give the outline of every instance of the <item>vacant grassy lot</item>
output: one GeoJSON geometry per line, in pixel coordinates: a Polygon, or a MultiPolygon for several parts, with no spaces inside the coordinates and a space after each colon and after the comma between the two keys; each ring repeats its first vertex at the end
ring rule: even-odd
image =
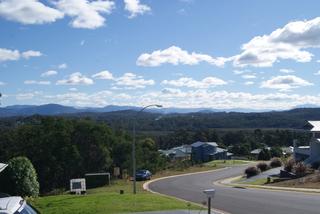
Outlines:
{"type": "MultiPolygon", "coordinates": [[[[134,195],[132,193],[132,182],[120,180],[109,186],[88,190],[87,195],[81,196],[71,195],[67,194],[54,196],[40,197],[30,202],[44,214],[92,214],[121,213],[139,212],[148,211],[166,210],[187,209],[200,209],[200,207],[172,198],[150,193],[142,189],[143,182],[137,182],[138,194],[134,195]],[[120,190],[124,190],[124,195],[119,194],[120,190]]],[[[214,161],[204,164],[195,166],[182,170],[166,170],[156,175],[155,177],[161,177],[170,175],[174,175],[186,173],[203,171],[216,169],[229,166],[248,163],[247,161],[229,160],[227,161],[214,161]]]]}
{"type": "Polygon", "coordinates": [[[141,183],[138,183],[138,194],[134,195],[131,193],[132,189],[131,182],[125,181],[120,181],[110,186],[90,190],[87,195],[79,196],[66,194],[64,195],[40,197],[32,201],[32,204],[44,214],[91,214],[120,213],[139,212],[143,211],[164,210],[187,209],[199,209],[198,206],[188,204],[188,203],[174,199],[150,193],[146,191],[142,190],[141,183]],[[124,190],[124,195],[119,194],[120,190],[124,190]]]}

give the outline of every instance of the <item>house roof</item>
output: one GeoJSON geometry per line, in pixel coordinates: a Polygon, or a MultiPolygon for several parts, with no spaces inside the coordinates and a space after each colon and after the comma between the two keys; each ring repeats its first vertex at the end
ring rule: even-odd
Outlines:
{"type": "Polygon", "coordinates": [[[190,145],[193,147],[197,147],[201,146],[205,144],[210,145],[216,147],[218,146],[216,142],[204,142],[198,141],[190,145]]]}
{"type": "Polygon", "coordinates": [[[320,121],[308,121],[308,122],[312,127],[310,131],[320,131],[320,121]]]}
{"type": "Polygon", "coordinates": [[[263,150],[261,149],[256,149],[254,150],[253,150],[249,153],[254,154],[258,154],[263,150]]]}

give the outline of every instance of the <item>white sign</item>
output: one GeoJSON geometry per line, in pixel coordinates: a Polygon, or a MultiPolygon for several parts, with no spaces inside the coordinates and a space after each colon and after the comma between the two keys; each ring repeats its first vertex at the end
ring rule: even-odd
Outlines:
{"type": "Polygon", "coordinates": [[[84,178],[80,178],[76,179],[71,179],[70,182],[70,192],[78,194],[81,194],[82,192],[86,192],[86,182],[84,178]]]}

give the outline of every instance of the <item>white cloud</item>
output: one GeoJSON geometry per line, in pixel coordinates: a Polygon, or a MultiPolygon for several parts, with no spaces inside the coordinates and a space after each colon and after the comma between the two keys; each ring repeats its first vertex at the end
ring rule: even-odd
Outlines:
{"type": "Polygon", "coordinates": [[[47,6],[37,0],[2,0],[0,3],[0,15],[8,20],[15,21],[24,24],[40,24],[54,22],[58,19],[63,18],[63,13],[53,8],[47,6]]]}
{"type": "Polygon", "coordinates": [[[93,80],[83,75],[79,72],[75,72],[77,73],[73,73],[66,79],[59,80],[55,83],[58,85],[92,85],[94,83],[93,80]]]}
{"type": "Polygon", "coordinates": [[[281,91],[288,91],[292,89],[301,87],[305,86],[309,86],[313,85],[312,83],[308,82],[308,81],[293,75],[288,75],[284,76],[277,76],[270,79],[266,81],[263,81],[261,85],[261,88],[264,88],[277,89],[281,91]]]}
{"type": "Polygon", "coordinates": [[[130,14],[129,18],[133,18],[137,16],[138,15],[142,15],[146,13],[151,11],[151,8],[149,6],[140,3],[140,0],[124,0],[125,6],[125,10],[127,10],[130,14]]]}
{"type": "Polygon", "coordinates": [[[25,79],[24,84],[31,85],[49,85],[52,83],[49,81],[42,81],[30,80],[26,80],[25,79]]]}
{"type": "Polygon", "coordinates": [[[47,71],[41,74],[41,77],[46,77],[53,76],[58,74],[58,72],[54,70],[50,70],[48,71],[47,71]]]}
{"type": "Polygon", "coordinates": [[[207,77],[201,80],[202,81],[197,81],[191,78],[185,77],[183,77],[176,80],[166,80],[162,81],[162,84],[167,85],[178,87],[200,88],[207,88],[214,87],[227,84],[224,80],[214,77],[207,77]]]}
{"type": "Polygon", "coordinates": [[[127,89],[145,88],[147,86],[154,85],[155,83],[155,81],[153,80],[146,80],[141,76],[137,76],[136,74],[130,73],[125,73],[124,75],[114,80],[117,82],[115,84],[119,86],[123,86],[127,89]]]}
{"type": "MultiPolygon", "coordinates": [[[[243,74],[248,72],[247,70],[233,70],[233,73],[237,75],[243,74]]],[[[250,71],[249,71],[250,72],[250,71]]]]}
{"type": "Polygon", "coordinates": [[[291,69],[280,69],[279,71],[283,73],[294,73],[295,71],[291,69]]]}
{"type": "Polygon", "coordinates": [[[3,61],[18,60],[20,57],[20,52],[17,50],[12,50],[0,48],[0,62],[3,61]]]}
{"type": "Polygon", "coordinates": [[[6,85],[6,83],[1,81],[0,82],[0,86],[2,86],[6,85]]]}
{"type": "Polygon", "coordinates": [[[315,71],[314,75],[320,75],[320,70],[316,72],[315,71]]]}
{"type": "Polygon", "coordinates": [[[307,62],[311,61],[313,54],[303,49],[312,48],[320,48],[320,17],[316,18],[311,20],[290,22],[282,28],[277,29],[268,35],[259,36],[255,37],[247,43],[242,46],[242,53],[233,57],[235,66],[243,67],[243,66],[266,67],[270,67],[276,62],[282,59],[290,59],[299,62],[307,62]]]}
{"type": "Polygon", "coordinates": [[[66,69],[68,67],[66,63],[63,63],[57,66],[59,67],[57,68],[62,69],[66,69]]]}
{"type": "Polygon", "coordinates": [[[154,51],[150,54],[146,53],[141,54],[138,58],[136,63],[140,66],[147,66],[154,67],[159,66],[166,63],[176,65],[180,64],[191,65],[195,65],[200,63],[201,62],[206,62],[213,65],[219,66],[223,66],[228,59],[220,57],[216,58],[213,57],[208,55],[192,52],[193,53],[188,53],[187,51],[183,50],[180,47],[172,46],[168,48],[163,50],[158,50],[154,51]]]}
{"type": "Polygon", "coordinates": [[[75,28],[80,28],[95,29],[101,27],[105,24],[105,17],[100,14],[110,14],[113,9],[114,9],[115,5],[113,1],[105,0],[87,1],[89,0],[60,0],[55,3],[56,7],[65,14],[72,17],[71,26],[75,28]]]}
{"type": "Polygon", "coordinates": [[[92,74],[92,78],[98,79],[111,80],[113,79],[113,77],[112,73],[106,70],[105,70],[103,71],[102,71],[93,75],[92,74]]]}
{"type": "Polygon", "coordinates": [[[256,77],[256,75],[254,74],[245,74],[241,76],[243,79],[255,79],[256,77]]]}
{"type": "Polygon", "coordinates": [[[42,53],[38,51],[28,50],[30,51],[23,52],[21,55],[23,58],[28,59],[32,57],[38,57],[42,56],[42,53]]]}
{"type": "Polygon", "coordinates": [[[75,92],[79,90],[78,89],[73,87],[74,88],[69,88],[69,91],[75,92]]]}
{"type": "Polygon", "coordinates": [[[255,83],[252,81],[247,81],[243,84],[246,85],[253,85],[255,83]]]}
{"type": "Polygon", "coordinates": [[[11,61],[18,60],[22,58],[29,59],[31,57],[37,57],[42,55],[42,53],[38,51],[29,50],[24,52],[20,53],[20,51],[16,50],[12,50],[8,49],[0,48],[0,62],[7,61],[11,61]]]}

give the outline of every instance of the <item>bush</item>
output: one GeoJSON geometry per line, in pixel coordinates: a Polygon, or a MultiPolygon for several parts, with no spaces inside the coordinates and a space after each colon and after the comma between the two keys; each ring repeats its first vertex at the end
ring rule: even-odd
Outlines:
{"type": "Polygon", "coordinates": [[[299,177],[303,177],[302,176],[306,175],[307,168],[305,164],[303,162],[299,162],[294,166],[294,170],[295,174],[299,177]]]}
{"type": "Polygon", "coordinates": [[[248,167],[245,171],[245,175],[246,173],[247,178],[257,175],[261,172],[260,169],[256,168],[258,167],[252,166],[250,167],[248,167]]]}
{"type": "Polygon", "coordinates": [[[288,172],[292,172],[293,169],[295,165],[295,160],[294,159],[290,159],[287,161],[286,162],[284,166],[284,170],[288,172]]]}
{"type": "Polygon", "coordinates": [[[268,170],[269,168],[268,164],[264,162],[259,162],[261,163],[258,163],[256,167],[259,169],[260,169],[261,172],[268,170]]]}
{"type": "Polygon", "coordinates": [[[282,166],[282,162],[280,158],[272,158],[270,163],[270,167],[272,168],[281,167],[282,166]]]}
{"type": "Polygon", "coordinates": [[[1,183],[0,187],[0,191],[5,192],[12,195],[18,195],[23,197],[27,196],[31,196],[36,197],[39,193],[39,184],[37,180],[37,175],[35,170],[31,162],[28,158],[24,157],[17,157],[12,159],[8,163],[8,167],[1,173],[0,182],[1,183]]]}

